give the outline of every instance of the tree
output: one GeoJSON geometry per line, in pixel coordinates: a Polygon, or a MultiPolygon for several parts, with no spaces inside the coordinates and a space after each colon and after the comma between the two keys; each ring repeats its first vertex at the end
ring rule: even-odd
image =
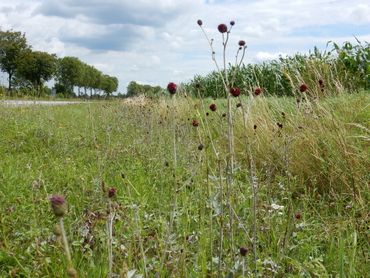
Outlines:
{"type": "Polygon", "coordinates": [[[0,31],[0,65],[1,71],[8,73],[8,81],[9,79],[8,87],[9,93],[12,89],[12,79],[17,69],[17,63],[19,58],[23,52],[29,49],[25,35],[20,32],[15,32],[11,31],[0,31]]]}
{"type": "Polygon", "coordinates": [[[56,64],[57,60],[55,55],[44,52],[36,51],[27,51],[22,54],[18,60],[17,67],[18,69],[17,74],[25,79],[30,81],[38,91],[38,95],[40,96],[42,87],[44,81],[48,81],[52,78],[56,71],[56,64]]]}
{"type": "Polygon", "coordinates": [[[118,80],[116,77],[112,77],[108,75],[103,75],[102,77],[101,88],[105,93],[108,97],[115,91],[117,90],[118,86],[118,80]]]}
{"type": "Polygon", "coordinates": [[[73,87],[79,84],[82,72],[83,64],[78,58],[74,57],[63,57],[65,58],[60,58],[58,61],[57,74],[57,78],[58,82],[62,85],[72,94],[73,92],[73,87]]]}

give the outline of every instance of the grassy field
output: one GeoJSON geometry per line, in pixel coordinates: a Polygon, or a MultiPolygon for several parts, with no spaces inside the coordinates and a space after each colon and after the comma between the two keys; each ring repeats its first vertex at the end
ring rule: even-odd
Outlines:
{"type": "Polygon", "coordinates": [[[369,272],[369,141],[370,95],[363,93],[347,94],[297,104],[294,98],[256,97],[233,99],[235,167],[231,182],[226,170],[227,136],[226,101],[216,100],[217,110],[213,112],[208,107],[213,101],[180,97],[149,100],[139,104],[126,104],[120,101],[81,104],[59,107],[39,107],[0,108],[0,277],[66,277],[67,264],[62,246],[53,232],[57,221],[51,210],[49,197],[55,194],[65,195],[69,210],[64,218],[74,266],[80,277],[105,277],[108,272],[108,215],[113,216],[113,273],[125,277],[249,277],[255,274],[259,277],[366,277],[369,272]],[[117,196],[114,200],[107,198],[107,188],[117,188],[117,196]]]}

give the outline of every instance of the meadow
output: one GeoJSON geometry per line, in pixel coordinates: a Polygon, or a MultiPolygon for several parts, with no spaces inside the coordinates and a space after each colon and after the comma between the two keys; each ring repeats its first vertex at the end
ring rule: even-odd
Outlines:
{"type": "Polygon", "coordinates": [[[354,94],[344,93],[323,98],[303,99],[299,102],[293,97],[242,96],[230,99],[233,126],[234,158],[232,176],[228,174],[229,164],[227,103],[224,99],[198,98],[180,95],[141,99],[141,102],[107,101],[56,107],[36,106],[0,109],[0,277],[66,277],[69,263],[65,256],[56,225],[58,217],[54,216],[49,199],[55,194],[64,195],[68,209],[63,217],[71,254],[71,261],[79,277],[215,277],[366,277],[369,272],[369,137],[370,99],[369,92],[362,91],[354,94]],[[113,274],[108,274],[111,261],[113,274]]]}

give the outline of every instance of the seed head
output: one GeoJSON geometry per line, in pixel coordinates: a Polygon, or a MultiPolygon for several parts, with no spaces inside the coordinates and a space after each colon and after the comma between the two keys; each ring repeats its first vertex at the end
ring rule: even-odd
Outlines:
{"type": "Polygon", "coordinates": [[[216,111],[217,109],[216,103],[215,105],[214,103],[209,106],[209,107],[211,111],[216,111]]]}
{"type": "Polygon", "coordinates": [[[112,187],[112,189],[111,187],[108,191],[108,197],[111,198],[115,197],[117,192],[117,189],[112,187]]]}
{"type": "Polygon", "coordinates": [[[308,86],[307,85],[303,83],[303,84],[300,85],[299,89],[301,93],[303,93],[307,91],[308,90],[308,86]]]}
{"type": "Polygon", "coordinates": [[[55,195],[51,197],[50,198],[51,206],[56,217],[62,217],[65,215],[66,211],[66,206],[65,199],[63,196],[59,195],[55,195]]]}
{"type": "Polygon", "coordinates": [[[177,89],[177,85],[175,83],[171,82],[169,84],[168,82],[167,89],[171,95],[174,95],[175,94],[177,89]]]}
{"type": "Polygon", "coordinates": [[[238,43],[238,44],[240,47],[244,47],[246,43],[244,40],[240,40],[238,43]]]}
{"type": "Polygon", "coordinates": [[[230,25],[233,26],[235,25],[235,21],[231,20],[233,21],[230,21],[230,25]]]}
{"type": "Polygon", "coordinates": [[[199,152],[200,151],[203,150],[204,146],[203,144],[199,144],[198,147],[199,152]]]}
{"type": "Polygon", "coordinates": [[[233,95],[234,97],[238,97],[240,94],[240,88],[236,87],[231,87],[233,88],[229,88],[231,89],[229,90],[232,96],[233,95]]]}
{"type": "Polygon", "coordinates": [[[295,218],[298,220],[300,220],[302,216],[301,217],[301,213],[297,212],[295,215],[295,218]]]}
{"type": "Polygon", "coordinates": [[[198,127],[199,125],[199,124],[198,120],[194,119],[192,122],[192,124],[194,127],[198,127]]]}
{"type": "Polygon", "coordinates": [[[228,30],[227,26],[225,25],[227,24],[219,24],[218,27],[218,31],[221,33],[226,33],[228,30]]]}
{"type": "Polygon", "coordinates": [[[262,89],[258,87],[257,87],[254,92],[255,95],[257,96],[261,94],[262,93],[262,89]]]}
{"type": "Polygon", "coordinates": [[[197,22],[198,25],[201,26],[202,26],[203,23],[202,20],[198,19],[197,22]]]}

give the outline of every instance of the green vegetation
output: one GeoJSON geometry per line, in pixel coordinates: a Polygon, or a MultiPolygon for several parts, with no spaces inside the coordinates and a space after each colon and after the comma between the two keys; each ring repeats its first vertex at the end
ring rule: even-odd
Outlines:
{"type": "MultiPolygon", "coordinates": [[[[334,95],[341,92],[355,92],[361,90],[370,88],[370,46],[369,42],[354,44],[347,42],[340,46],[335,43],[329,43],[328,46],[332,47],[331,51],[320,52],[316,47],[312,53],[307,55],[297,54],[291,57],[281,57],[277,60],[266,62],[259,64],[252,64],[242,65],[238,70],[234,65],[230,65],[228,71],[229,80],[234,79],[234,86],[240,87],[243,93],[253,93],[256,87],[261,87],[266,95],[285,96],[293,96],[299,94],[299,86],[303,83],[308,85],[311,94],[318,97],[330,95],[334,95]],[[323,82],[324,86],[320,86],[319,79],[323,82]]],[[[186,91],[195,96],[197,95],[196,88],[200,87],[202,91],[202,95],[206,97],[225,97],[222,81],[219,73],[215,71],[206,76],[195,76],[192,81],[184,85],[186,91]]]]}
{"type": "Polygon", "coordinates": [[[243,270],[248,278],[253,272],[253,202],[252,185],[258,184],[257,215],[257,272],[260,277],[365,277],[369,271],[368,257],[369,147],[369,92],[362,92],[319,99],[306,98],[298,105],[293,97],[244,97],[231,99],[234,124],[235,150],[234,186],[227,192],[225,188],[227,143],[227,118],[222,116],[227,110],[225,100],[216,100],[217,111],[209,111],[210,99],[182,98],[146,100],[142,103],[127,104],[118,101],[56,107],[1,108],[0,116],[0,157],[0,277],[65,277],[68,261],[64,258],[62,246],[53,234],[55,220],[48,198],[55,194],[65,195],[68,205],[68,213],[63,217],[71,248],[73,265],[81,277],[105,277],[108,272],[108,236],[106,226],[112,208],[108,199],[107,187],[117,188],[117,196],[113,203],[115,218],[113,229],[113,272],[126,277],[127,272],[158,277],[216,277],[219,270],[224,278],[229,273],[234,273],[234,277],[241,277],[243,270]],[[223,248],[222,264],[219,264],[219,249],[221,241],[223,248]],[[229,210],[231,206],[234,217],[231,229],[229,210]],[[246,256],[239,254],[239,246],[247,249],[246,256]],[[174,138],[176,143],[176,163],[173,154],[174,138]],[[254,171],[248,171],[253,160],[254,171]]]}
{"type": "Polygon", "coordinates": [[[110,96],[113,92],[117,91],[118,85],[118,78],[104,74],[96,68],[81,61],[75,57],[69,57],[57,58],[56,55],[38,51],[32,51],[27,42],[25,35],[20,32],[15,32],[11,31],[0,31],[0,70],[8,74],[8,87],[7,94],[10,96],[23,96],[28,95],[40,97],[46,95],[50,95],[50,91],[44,85],[44,83],[54,78],[57,82],[54,87],[58,96],[69,97],[76,96],[74,88],[77,87],[78,91],[78,96],[87,96],[87,90],[90,89],[90,97],[92,97],[94,90],[94,95],[99,95],[103,94],[110,96]],[[82,87],[85,92],[80,92],[82,87]]]}

